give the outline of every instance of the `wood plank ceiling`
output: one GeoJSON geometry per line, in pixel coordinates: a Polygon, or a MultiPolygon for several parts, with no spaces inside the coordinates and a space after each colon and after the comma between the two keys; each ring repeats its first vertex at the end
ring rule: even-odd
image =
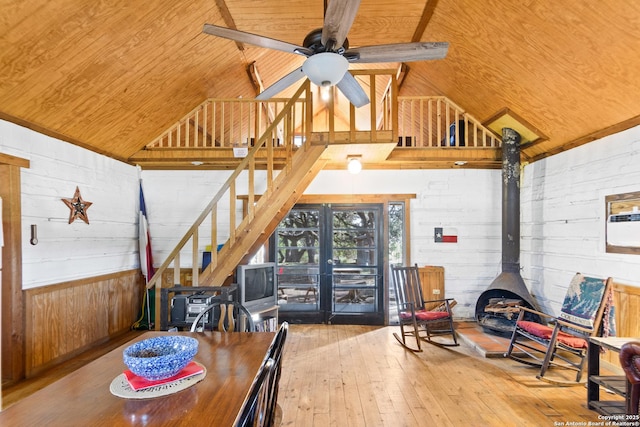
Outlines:
{"type": "MultiPolygon", "coordinates": [[[[203,23],[227,26],[300,45],[307,32],[322,25],[323,0],[188,0],[131,2],[123,0],[101,2],[87,0],[32,1],[4,0],[0,17],[0,117],[124,161],[207,98],[254,97],[256,93],[246,69],[254,61],[266,86],[303,63],[299,56],[236,43],[202,34],[203,23]]],[[[532,0],[517,2],[509,0],[410,0],[401,2],[363,0],[348,37],[351,46],[422,41],[449,41],[449,55],[443,60],[410,64],[399,95],[444,95],[483,122],[507,107],[549,138],[527,149],[529,159],[542,158],[640,123],[640,7],[637,1],[532,0]]],[[[391,69],[400,64],[384,64],[391,69]]]]}

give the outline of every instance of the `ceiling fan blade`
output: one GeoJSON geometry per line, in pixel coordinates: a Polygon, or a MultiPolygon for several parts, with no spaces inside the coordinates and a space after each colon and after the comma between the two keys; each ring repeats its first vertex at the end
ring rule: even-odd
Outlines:
{"type": "Polygon", "coordinates": [[[368,46],[350,49],[346,51],[344,56],[348,58],[350,62],[359,63],[398,62],[406,62],[441,59],[447,55],[449,43],[445,42],[416,42],[414,43],[405,43],[368,46]]]}
{"type": "Polygon", "coordinates": [[[335,46],[330,48],[337,49],[341,47],[353,23],[359,7],[360,0],[330,0],[325,14],[321,40],[322,46],[327,46],[327,42],[332,39],[335,40],[335,46]]]}
{"type": "Polygon", "coordinates": [[[341,81],[336,85],[339,89],[348,100],[357,108],[367,105],[370,101],[367,95],[355,78],[352,74],[347,71],[341,81]]]}
{"type": "Polygon", "coordinates": [[[302,67],[297,69],[286,75],[267,88],[256,97],[257,100],[267,100],[273,97],[295,83],[301,79],[305,77],[305,75],[302,70],[302,67]]]}
{"type": "Polygon", "coordinates": [[[232,40],[238,42],[246,43],[261,47],[297,54],[305,56],[309,56],[313,53],[307,48],[286,42],[250,33],[209,24],[205,24],[203,30],[204,33],[215,36],[232,40]]]}

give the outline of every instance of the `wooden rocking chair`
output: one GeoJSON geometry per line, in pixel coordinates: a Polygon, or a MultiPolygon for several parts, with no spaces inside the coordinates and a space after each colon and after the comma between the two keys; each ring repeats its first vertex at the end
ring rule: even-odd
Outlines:
{"type": "Polygon", "coordinates": [[[458,345],[452,317],[451,308],[456,303],[452,298],[424,301],[417,265],[410,267],[392,266],[393,280],[396,296],[401,334],[393,333],[394,337],[407,349],[417,352],[421,351],[421,339],[437,345],[454,346],[458,345]],[[432,337],[440,335],[451,335],[453,343],[444,343],[432,340],[432,337]],[[406,344],[406,337],[412,337],[416,339],[417,349],[406,344]],[[426,308],[435,305],[433,309],[426,308]]]}
{"type": "Polygon", "coordinates": [[[504,356],[528,365],[539,367],[538,379],[561,385],[575,385],[580,383],[587,355],[589,337],[600,335],[605,307],[611,304],[610,297],[612,278],[603,279],[588,277],[578,273],[573,278],[565,296],[559,317],[557,317],[524,307],[521,307],[508,349],[504,356]],[[575,382],[562,379],[544,377],[551,366],[576,371],[575,382]],[[542,319],[549,319],[544,324],[523,320],[526,312],[537,314],[542,319]],[[524,353],[527,357],[520,356],[524,353]]]}

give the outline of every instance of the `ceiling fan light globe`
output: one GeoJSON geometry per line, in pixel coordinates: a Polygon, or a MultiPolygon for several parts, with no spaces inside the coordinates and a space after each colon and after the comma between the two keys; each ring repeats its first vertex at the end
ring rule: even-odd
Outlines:
{"type": "Polygon", "coordinates": [[[302,67],[303,72],[311,82],[320,87],[327,87],[332,86],[340,82],[347,71],[349,66],[347,59],[336,53],[328,52],[324,52],[313,55],[306,59],[302,67]]]}

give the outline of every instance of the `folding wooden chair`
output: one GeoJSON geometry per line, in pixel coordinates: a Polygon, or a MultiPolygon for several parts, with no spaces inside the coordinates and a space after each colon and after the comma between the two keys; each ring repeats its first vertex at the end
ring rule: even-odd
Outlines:
{"type": "Polygon", "coordinates": [[[393,280],[396,296],[401,334],[394,333],[394,337],[406,348],[416,352],[421,351],[421,339],[438,345],[459,346],[454,327],[451,309],[455,302],[450,298],[431,300],[424,301],[417,265],[409,267],[392,266],[393,280]],[[432,340],[432,336],[451,335],[453,342],[447,343],[432,340]],[[406,337],[413,337],[416,341],[417,349],[407,345],[406,337]],[[436,305],[435,309],[426,309],[432,305],[436,305]]]}
{"type": "Polygon", "coordinates": [[[589,337],[600,335],[604,311],[610,299],[611,278],[603,279],[584,276],[578,272],[573,278],[567,290],[559,317],[554,316],[524,307],[521,307],[508,349],[504,356],[528,365],[539,367],[538,379],[561,385],[574,385],[580,382],[586,359],[589,337]],[[576,371],[575,382],[551,377],[544,377],[551,366],[576,371]],[[544,324],[523,320],[526,311],[536,314],[542,319],[547,319],[544,324]]]}

